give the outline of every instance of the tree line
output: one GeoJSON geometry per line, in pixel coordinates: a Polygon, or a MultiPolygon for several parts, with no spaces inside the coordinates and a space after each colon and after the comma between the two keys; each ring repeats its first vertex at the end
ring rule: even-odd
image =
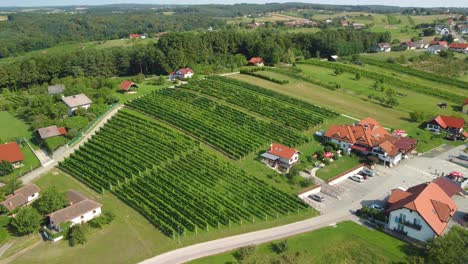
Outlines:
{"type": "Polygon", "coordinates": [[[290,33],[274,29],[260,29],[251,31],[231,30],[225,30],[202,33],[198,32],[170,33],[162,36],[156,44],[149,44],[135,45],[131,47],[118,47],[106,49],[89,49],[77,50],[55,54],[39,54],[7,63],[0,64],[0,87],[6,87],[14,90],[48,82],[54,78],[60,78],[68,76],[79,77],[88,76],[99,77],[126,76],[140,74],[166,74],[178,68],[188,66],[193,67],[200,73],[210,74],[220,69],[235,68],[244,65],[246,59],[255,56],[263,57],[267,64],[275,64],[281,61],[286,61],[292,55],[301,58],[307,58],[337,54],[342,56],[364,52],[372,45],[379,42],[388,42],[391,38],[389,33],[375,33],[342,29],[321,31],[317,33],[290,33]]]}

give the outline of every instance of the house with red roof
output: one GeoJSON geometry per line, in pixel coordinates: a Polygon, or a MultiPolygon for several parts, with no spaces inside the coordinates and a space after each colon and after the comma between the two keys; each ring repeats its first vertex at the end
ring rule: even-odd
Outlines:
{"type": "Polygon", "coordinates": [[[22,164],[25,158],[19,146],[16,142],[9,142],[11,143],[0,144],[0,162],[4,161],[8,161],[10,163],[16,168],[22,166],[22,164]]]}
{"type": "Polygon", "coordinates": [[[386,212],[388,215],[388,222],[386,227],[389,229],[417,240],[426,241],[435,237],[442,235],[452,217],[457,210],[457,206],[444,189],[440,185],[435,182],[425,183],[414,186],[406,190],[398,188],[393,190],[387,200],[387,207],[386,212]]]}
{"type": "Polygon", "coordinates": [[[192,78],[194,74],[194,70],[188,67],[184,68],[182,68],[176,71],[172,72],[171,72],[169,76],[170,80],[174,80],[178,79],[181,80],[185,79],[192,78]]]}
{"type": "Polygon", "coordinates": [[[468,43],[451,43],[448,48],[453,51],[461,53],[468,54],[468,43]]]}
{"type": "Polygon", "coordinates": [[[38,134],[42,140],[53,137],[58,136],[62,136],[66,135],[67,132],[65,127],[58,127],[55,125],[53,126],[52,126],[40,128],[37,130],[38,134]]]}
{"type": "Polygon", "coordinates": [[[299,160],[299,151],[297,150],[278,143],[272,143],[266,153],[261,154],[264,163],[275,169],[279,170],[283,170],[288,172],[290,168],[296,164],[299,160]]]}
{"type": "Polygon", "coordinates": [[[386,163],[388,162],[391,165],[396,165],[407,154],[414,150],[417,145],[417,141],[413,139],[398,136],[390,133],[373,118],[366,118],[354,124],[350,125],[333,125],[324,133],[324,138],[339,145],[341,149],[347,153],[354,151],[361,155],[370,155],[375,156],[386,163]]]}
{"type": "Polygon", "coordinates": [[[249,65],[256,66],[260,66],[258,67],[264,66],[264,60],[260,57],[252,57],[248,62],[249,65]]]}
{"type": "Polygon", "coordinates": [[[145,39],[146,37],[146,35],[144,34],[130,34],[128,35],[129,39],[145,39]]]}
{"type": "Polygon", "coordinates": [[[463,107],[462,109],[463,113],[468,114],[468,96],[464,101],[463,107]]]}
{"type": "Polygon", "coordinates": [[[126,80],[119,85],[119,90],[125,92],[133,91],[137,88],[139,88],[138,85],[133,82],[126,80]]]}
{"type": "Polygon", "coordinates": [[[416,49],[416,46],[414,42],[410,41],[404,41],[406,42],[402,42],[400,45],[400,47],[403,47],[408,50],[416,49]]]}
{"type": "Polygon", "coordinates": [[[434,40],[430,42],[429,45],[430,46],[436,45],[440,45],[446,47],[448,47],[448,42],[446,41],[434,40]]]}
{"type": "Polygon", "coordinates": [[[430,131],[439,133],[443,130],[447,132],[447,137],[450,138],[455,139],[462,134],[463,134],[463,130],[465,123],[465,119],[461,118],[440,115],[427,122],[426,128],[430,131]]]}

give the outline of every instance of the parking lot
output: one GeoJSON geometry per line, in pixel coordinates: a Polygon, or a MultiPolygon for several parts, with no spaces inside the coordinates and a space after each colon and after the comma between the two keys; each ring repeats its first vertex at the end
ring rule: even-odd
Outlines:
{"type": "MultiPolygon", "coordinates": [[[[450,147],[438,148],[428,153],[418,156],[414,156],[404,160],[399,164],[393,168],[389,168],[378,165],[374,169],[378,174],[373,177],[369,177],[364,182],[360,183],[347,179],[338,184],[338,188],[344,190],[339,196],[339,200],[331,196],[324,193],[318,194],[325,197],[324,201],[320,202],[313,201],[309,199],[309,203],[324,214],[341,208],[348,207],[355,201],[361,201],[360,205],[369,205],[375,203],[380,205],[384,205],[384,200],[391,192],[391,190],[399,187],[406,188],[422,183],[431,181],[438,177],[435,172],[448,174],[452,171],[458,171],[468,176],[468,169],[449,161],[450,157],[458,156],[465,147],[461,146],[456,148],[450,147]],[[446,152],[441,152],[442,148],[446,152]]],[[[459,209],[458,216],[468,212],[468,199],[460,196],[453,197],[459,209]]],[[[359,208],[353,208],[354,210],[359,208]]]]}

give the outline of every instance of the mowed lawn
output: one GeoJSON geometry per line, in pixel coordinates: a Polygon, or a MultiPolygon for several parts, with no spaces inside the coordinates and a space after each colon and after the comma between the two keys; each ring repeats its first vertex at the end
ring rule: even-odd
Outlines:
{"type": "Polygon", "coordinates": [[[7,111],[0,111],[0,122],[1,126],[0,133],[0,138],[2,142],[9,141],[13,141],[19,138],[25,138],[29,140],[32,136],[32,132],[30,131],[30,127],[21,120],[17,118],[7,111]]]}
{"type": "MultiPolygon", "coordinates": [[[[288,248],[284,253],[278,254],[274,252],[271,247],[271,243],[267,243],[257,246],[254,254],[246,259],[244,263],[250,263],[255,260],[262,260],[265,262],[252,262],[255,263],[271,263],[271,261],[282,259],[284,255],[288,255],[293,261],[288,263],[306,264],[313,263],[322,263],[326,264],[337,263],[405,263],[407,259],[408,253],[417,254],[416,250],[404,242],[378,231],[366,228],[353,222],[339,222],[336,228],[328,227],[288,238],[287,242],[288,248]]],[[[188,262],[192,264],[208,264],[237,263],[233,251],[188,262]]]]}
{"type": "MultiPolygon", "coordinates": [[[[250,224],[228,228],[217,229],[213,228],[209,232],[203,231],[196,235],[181,237],[181,243],[164,235],[137,212],[125,204],[112,194],[107,192],[103,195],[92,191],[80,182],[59,170],[55,169],[34,182],[43,190],[51,186],[55,186],[61,191],[72,189],[77,190],[103,204],[103,211],[109,211],[117,215],[112,223],[101,230],[90,229],[87,244],[74,247],[70,247],[67,241],[62,241],[55,243],[44,243],[28,251],[11,263],[85,263],[135,263],[162,253],[182,247],[223,237],[239,234],[290,223],[306,219],[316,215],[316,211],[305,212],[267,221],[259,221],[254,224],[250,224]]],[[[11,255],[19,249],[15,246],[7,250],[0,260],[11,255]]],[[[37,236],[33,235],[29,238],[20,238],[32,242],[37,241],[37,236]]]]}
{"type": "Polygon", "coordinates": [[[316,176],[326,181],[331,178],[360,164],[360,161],[358,157],[352,156],[346,155],[348,156],[343,156],[336,160],[331,163],[323,168],[319,169],[316,173],[316,176]]]}

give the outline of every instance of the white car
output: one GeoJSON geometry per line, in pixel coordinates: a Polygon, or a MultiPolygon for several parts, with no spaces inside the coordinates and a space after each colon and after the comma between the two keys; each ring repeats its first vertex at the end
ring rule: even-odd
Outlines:
{"type": "Polygon", "coordinates": [[[350,176],[349,179],[350,179],[357,182],[362,183],[364,181],[364,177],[360,175],[352,175],[354,176],[350,176]]]}
{"type": "Polygon", "coordinates": [[[384,211],[384,208],[381,206],[377,204],[371,204],[369,207],[380,211],[384,211]]]}

